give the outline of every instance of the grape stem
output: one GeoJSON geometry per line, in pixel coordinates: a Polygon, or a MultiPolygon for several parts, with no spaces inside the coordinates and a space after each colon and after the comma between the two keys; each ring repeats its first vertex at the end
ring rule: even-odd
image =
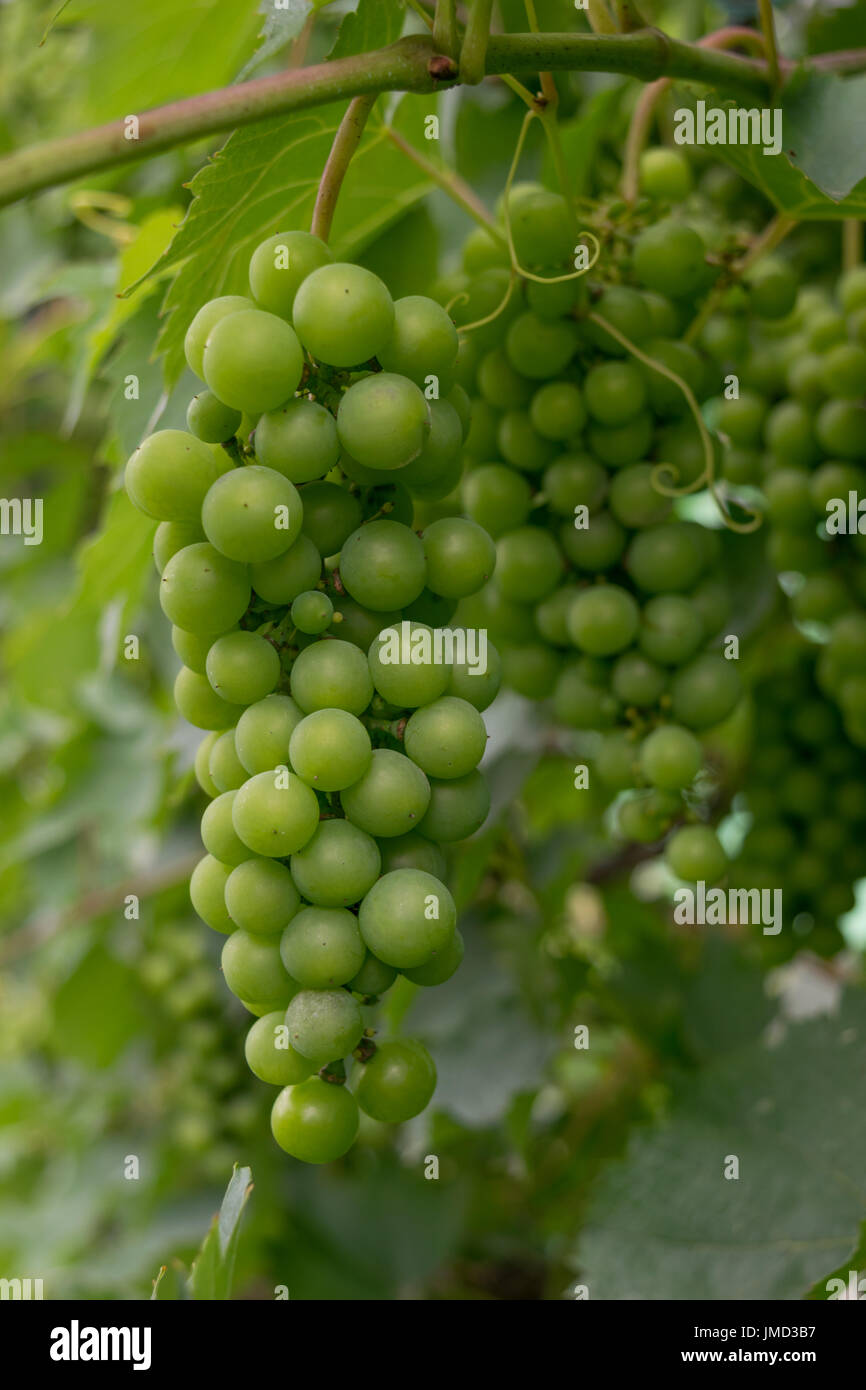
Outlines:
{"type": "Polygon", "coordinates": [[[460,77],[463,83],[469,85],[478,85],[485,76],[485,63],[490,30],[493,0],[472,0],[464,34],[459,60],[460,77]]]}
{"type": "Polygon", "coordinates": [[[432,32],[433,41],[436,48],[441,53],[456,57],[458,52],[458,39],[456,5],[456,0],[436,0],[432,32]]]}
{"type": "MultiPolygon", "coordinates": [[[[0,205],[94,172],[140,161],[169,149],[271,117],[361,95],[389,91],[434,92],[459,80],[457,65],[449,56],[437,52],[430,35],[411,35],[381,50],[288,70],[165,105],[139,114],[134,139],[125,118],[76,134],[21,149],[0,160],[0,205]]],[[[667,76],[705,83],[733,94],[765,95],[772,89],[768,64],[670,38],[653,28],[627,34],[561,33],[493,35],[488,41],[485,65],[487,75],[524,74],[561,70],[613,72],[647,81],[667,76]]],[[[809,66],[822,71],[854,73],[866,70],[866,48],[816,56],[809,66]]],[[[794,66],[786,60],[780,64],[785,74],[794,66]]]]}
{"type": "Polygon", "coordinates": [[[347,1078],[344,1062],[341,1058],[328,1063],[319,1070],[318,1075],[324,1081],[332,1084],[341,1085],[345,1085],[347,1078]]]}
{"type": "Polygon", "coordinates": [[[362,1063],[366,1063],[374,1056],[377,1051],[377,1047],[372,1038],[365,1035],[353,1052],[353,1057],[358,1061],[362,1063]]]}
{"type": "Polygon", "coordinates": [[[339,193],[352,158],[359,146],[368,117],[378,97],[378,93],[370,93],[352,98],[341,121],[328,156],[319,186],[311,223],[311,232],[327,242],[329,238],[339,193]]]}
{"type": "Polygon", "coordinates": [[[780,83],[780,70],[772,0],[758,0],[761,27],[764,39],[770,80],[774,93],[778,90],[780,83]]]}
{"type": "Polygon", "coordinates": [[[504,245],[505,239],[495,220],[468,183],[457,174],[449,170],[442,170],[421,154],[393,127],[385,126],[385,132],[394,145],[420,168],[434,182],[440,187],[497,241],[504,245]]]}
{"type": "Polygon", "coordinates": [[[842,224],[842,262],[843,270],[848,271],[861,264],[863,257],[863,223],[856,219],[845,219],[842,224]]]}

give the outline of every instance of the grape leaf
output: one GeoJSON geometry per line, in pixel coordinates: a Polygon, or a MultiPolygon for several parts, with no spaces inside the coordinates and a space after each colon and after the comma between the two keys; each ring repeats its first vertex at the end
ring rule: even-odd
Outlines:
{"type": "MultiPolygon", "coordinates": [[[[255,124],[235,131],[220,152],[194,176],[191,185],[195,200],[167,251],[143,278],[181,267],[166,296],[162,311],[167,317],[157,347],[166,354],[166,380],[173,386],[183,368],[183,338],[191,319],[204,302],[217,295],[248,292],[247,265],[254,247],[268,235],[283,229],[309,226],[321,172],[344,111],[342,103],[255,124]]],[[[343,183],[334,223],[332,243],[338,257],[353,258],[430,190],[430,181],[390,140],[383,120],[371,120],[343,183]]],[[[422,140],[424,119],[435,103],[432,97],[404,96],[391,122],[413,144],[422,140]]]]}
{"type": "Polygon", "coordinates": [[[235,1164],[219,1213],[215,1216],[192,1267],[190,1277],[190,1290],[195,1300],[226,1300],[230,1299],[242,1215],[252,1190],[251,1171],[249,1167],[238,1168],[235,1164]]]}
{"type": "Polygon", "coordinates": [[[264,15],[264,24],[259,34],[260,46],[238,75],[236,82],[244,82],[267,61],[300,35],[308,18],[315,8],[312,0],[285,0],[284,8],[276,9],[273,0],[262,0],[257,9],[264,15]]]}
{"type": "Polygon", "coordinates": [[[854,1090],[866,1060],[866,997],[852,993],[835,1016],[792,1026],[776,1046],[756,1042],[734,1051],[676,1087],[669,1123],[645,1131],[632,1142],[627,1158],[606,1173],[592,1201],[575,1263],[593,1299],[701,1299],[738,1300],[797,1299],[829,1268],[840,1266],[848,1255],[866,1202],[862,1157],[866,1143],[866,1113],[854,1090]],[[739,1179],[724,1178],[731,1155],[739,1159],[739,1179]]]}
{"type": "Polygon", "coordinates": [[[357,9],[344,16],[334,45],[328,56],[330,60],[375,50],[396,41],[402,30],[405,11],[402,0],[359,0],[357,9]]]}
{"type": "Polygon", "coordinates": [[[860,1226],[859,1239],[846,1258],[829,1274],[818,1280],[804,1296],[808,1301],[827,1301],[840,1299],[862,1301],[866,1298],[866,1222],[862,1222],[860,1226]],[[840,1280],[845,1290],[840,1290],[838,1286],[831,1286],[831,1280],[840,1280]],[[856,1292],[853,1285],[858,1285],[856,1292]]]}

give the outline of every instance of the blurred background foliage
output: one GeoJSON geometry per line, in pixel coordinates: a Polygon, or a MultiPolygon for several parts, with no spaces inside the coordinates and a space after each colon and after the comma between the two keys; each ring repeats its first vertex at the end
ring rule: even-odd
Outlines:
{"type": "MultiPolygon", "coordinates": [[[[535,707],[508,696],[490,714],[494,814],[487,828],[452,854],[451,878],[464,915],[467,963],[443,991],[394,990],[388,1015],[432,1044],[440,1076],[429,1114],[395,1132],[367,1120],[353,1153],[324,1172],[295,1166],[272,1144],[267,1119],[270,1092],[242,1064],[246,1015],[221,985],[217,943],[190,911],[185,881],[198,854],[199,792],[190,768],[198,734],[175,718],[169,693],[176,663],[157,603],[150,531],[119,491],[120,465],[148,428],[181,423],[190,388],[171,356],[186,306],[238,277],[245,241],[288,219],[304,226],[330,131],[325,113],[289,203],[277,176],[269,208],[216,246],[211,223],[159,263],[190,203],[190,179],[218,200],[227,160],[244,161],[253,143],[286,140],[271,122],[231,138],[221,166],[204,162],[222,142],[185,149],[46,193],[0,215],[0,492],[44,499],[45,542],[31,547],[11,535],[0,541],[0,1274],[44,1277],[46,1298],[147,1298],[160,1265],[192,1258],[237,1161],[251,1167],[254,1184],[238,1251],[235,1296],[337,1299],[527,1299],[568,1297],[576,1282],[601,1297],[799,1297],[855,1250],[862,1209],[863,1112],[850,1098],[865,1057],[866,1006],[854,983],[839,1014],[841,984],[856,974],[856,934],[835,962],[798,954],[780,971],[766,941],[673,928],[662,887],[630,878],[587,796],[576,797],[535,707]],[[709,1269],[695,1227],[725,1218],[731,1187],[715,1178],[727,1153],[740,1153],[751,1195],[734,1228],[744,1243],[709,1269]],[[794,1258],[775,1244],[769,1192],[779,1207],[807,1211],[805,1247],[794,1258]],[[424,1179],[425,1156],[439,1156],[439,1180],[424,1179]],[[127,635],[139,637],[138,659],[123,658],[127,635]],[[123,392],[131,372],[140,380],[137,401],[123,392]],[[578,1025],[590,1028],[590,1048],[575,1046],[578,1025]],[[127,1156],[138,1157],[140,1176],[124,1177],[127,1156]],[[153,352],[161,330],[169,367],[153,352]]],[[[308,4],[290,7],[282,30],[238,0],[152,0],[145,6],[74,0],[55,17],[56,1],[0,4],[0,149],[5,150],[328,53],[350,3],[331,4],[307,27],[308,4]]],[[[386,141],[378,140],[341,202],[337,244],[382,274],[395,294],[424,291],[454,260],[469,220],[386,141]]],[[[523,110],[500,83],[439,98],[443,154],[491,205],[502,188],[523,110]]],[[[590,196],[613,183],[635,90],[618,78],[559,75],[564,135],[578,190],[590,196]]],[[[866,44],[866,4],[776,4],[786,52],[866,44]]],[[[754,15],[753,3],[643,3],[667,30],[687,38],[754,15]]],[[[838,227],[804,226],[802,258],[830,274],[838,258],[838,227]]],[[[582,22],[568,0],[537,0],[542,28],[571,29],[582,22]]],[[[743,592],[744,622],[768,602],[757,557],[743,592]]],[[[744,723],[727,732],[729,766],[743,762],[750,732],[744,723]]],[[[418,98],[406,98],[393,120],[405,132],[417,128],[418,98]]],[[[524,28],[522,4],[501,0],[504,27],[524,28]]],[[[533,131],[524,172],[545,173],[533,131]]]]}

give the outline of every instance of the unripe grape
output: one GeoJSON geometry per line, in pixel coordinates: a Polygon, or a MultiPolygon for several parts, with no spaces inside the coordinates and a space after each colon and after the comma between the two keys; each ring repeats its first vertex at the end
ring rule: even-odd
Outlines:
{"type": "Polygon", "coordinates": [[[442,882],[430,874],[414,869],[397,869],[381,877],[362,900],[358,918],[361,934],[367,946],[377,958],[399,969],[421,967],[449,946],[456,926],[456,907],[449,891],[442,882]]]}
{"type": "Polygon", "coordinates": [[[348,820],[333,818],[322,821],[318,829],[303,849],[292,856],[291,868],[294,881],[304,897],[322,907],[347,907],[360,901],[376,880],[381,866],[380,852],[372,836],[348,820]]]}
{"type": "Polygon", "coordinates": [[[251,309],[237,312],[223,318],[209,331],[203,357],[203,374],[208,387],[226,405],[254,416],[275,409],[290,398],[300,383],[304,363],[300,344],[293,328],[282,319],[261,310],[251,309]]]}
{"type": "Polygon", "coordinates": [[[389,470],[402,468],[419,454],[430,431],[430,411],[424,395],[414,383],[404,376],[388,372],[379,372],[363,378],[350,387],[341,398],[337,416],[337,429],[342,447],[358,462],[367,467],[389,470]]]}
{"type": "Polygon", "coordinates": [[[697,825],[682,827],[673,834],[666,847],[665,859],[672,872],[679,878],[693,882],[700,881],[714,883],[723,876],[728,866],[728,858],[715,832],[710,826],[697,825]]]}
{"type": "Polygon", "coordinates": [[[436,1069],[428,1051],[418,1042],[409,1038],[378,1044],[375,1055],[363,1065],[356,1089],[357,1100],[362,1110],[373,1118],[388,1123],[402,1123],[423,1111],[432,1097],[436,1083],[436,1069]]]}
{"type": "Polygon", "coordinates": [[[275,558],[290,547],[300,534],[303,518],[303,508],[300,495],[291,482],[280,473],[260,465],[248,465],[223,475],[210,487],[202,506],[202,522],[209,541],[223,556],[242,563],[261,563],[275,558]]]}
{"type": "Polygon", "coordinates": [[[228,878],[233,871],[232,866],[221,863],[208,854],[200,860],[193,871],[190,881],[190,897],[194,910],[209,927],[225,935],[232,933],[237,925],[229,915],[225,903],[225,889],[228,878]]]}
{"type": "Polygon", "coordinates": [[[239,718],[235,731],[235,742],[239,760],[249,774],[263,773],[288,762],[291,733],[303,717],[303,713],[291,698],[282,694],[272,694],[245,709],[239,718]]]}
{"type": "Polygon", "coordinates": [[[340,449],[336,423],[331,412],[317,402],[301,398],[291,400],[274,410],[262,415],[255,428],[255,451],[259,463],[281,473],[295,485],[320,479],[338,462],[340,449]]]}
{"type": "Polygon", "coordinates": [[[283,858],[298,851],[311,839],[319,823],[319,809],[315,793],[293,773],[283,770],[262,772],[250,778],[235,794],[232,814],[234,827],[241,841],[255,853],[263,856],[283,858]]]}
{"type": "Polygon", "coordinates": [[[164,568],[160,586],[160,602],[164,612],[171,622],[186,631],[203,635],[224,633],[236,623],[246,610],[251,595],[247,567],[228,559],[206,541],[187,546],[173,555],[164,568]]]}
{"type": "Polygon", "coordinates": [[[250,1069],[257,1078],[269,1084],[283,1086],[293,1086],[308,1077],[312,1070],[312,1064],[287,1044],[287,1031],[284,1012],[274,1011],[259,1018],[248,1031],[245,1042],[245,1058],[250,1069]]]}
{"type": "Polygon", "coordinates": [[[184,351],[188,365],[199,378],[203,379],[203,354],[208,337],[211,331],[221,319],[241,311],[249,310],[255,307],[252,300],[243,296],[231,295],[216,298],[207,302],[197,313],[190,324],[184,339],[184,351]]]}
{"type": "Polygon", "coordinates": [[[298,1084],[287,1086],[278,1096],[271,1111],[271,1127],[276,1142],[291,1156],[308,1163],[319,1164],[334,1161],[346,1153],[354,1141],[358,1127],[358,1108],[354,1097],[342,1086],[328,1083],[316,1076],[298,1084]]]}
{"type": "Polygon", "coordinates": [[[354,1049],[363,1034],[363,1024],[359,1006],[350,993],[341,989],[314,990],[306,989],[296,994],[288,1006],[286,1020],[292,1045],[300,1053],[318,1066],[345,1057],[354,1049]]]}
{"type": "Polygon", "coordinates": [[[272,691],[280,675],[280,657],[273,645],[262,636],[249,631],[236,631],[217,638],[209,648],[206,663],[207,677],[214,690],[224,699],[236,704],[250,705],[262,699],[272,691]]]}
{"type": "Polygon", "coordinates": [[[671,725],[663,725],[652,731],[643,742],[639,756],[641,769],[652,784],[664,791],[677,791],[691,783],[702,764],[702,749],[697,739],[686,729],[671,725]]]}
{"type": "Polygon", "coordinates": [[[221,961],[225,981],[232,993],[241,998],[255,1001],[284,997],[287,1005],[297,987],[285,971],[280,954],[279,944],[274,938],[258,937],[237,928],[227,939],[223,947],[221,961]]]}
{"type": "Polygon", "coordinates": [[[302,343],[315,358],[337,367],[358,366],[377,356],[387,345],[393,334],[395,314],[393,300],[384,283],[368,269],[348,263],[336,263],[319,267],[306,277],[295,295],[293,321],[302,343]]]}
{"type": "Polygon", "coordinates": [[[318,237],[306,231],[293,230],[273,235],[258,245],[252,255],[249,268],[250,289],[257,303],[270,313],[291,320],[296,293],[303,280],[314,270],[333,261],[333,255],[329,247],[318,237]]]}
{"type": "Polygon", "coordinates": [[[280,934],[300,908],[300,895],[289,870],[274,859],[249,857],[230,873],[225,884],[225,905],[232,920],[239,928],[261,936],[280,934]]]}
{"type": "Polygon", "coordinates": [[[208,490],[221,474],[222,468],[213,449],[188,432],[171,429],[158,431],[148,436],[132,454],[126,466],[124,480],[127,493],[135,506],[147,515],[163,522],[185,522],[198,523],[203,500],[208,490]]]}
{"type": "Polygon", "coordinates": [[[286,971],[305,989],[318,990],[333,989],[348,982],[357,974],[365,959],[365,947],[360,935],[357,918],[344,908],[317,906],[303,908],[290,922],[282,935],[280,949],[286,971]]]}

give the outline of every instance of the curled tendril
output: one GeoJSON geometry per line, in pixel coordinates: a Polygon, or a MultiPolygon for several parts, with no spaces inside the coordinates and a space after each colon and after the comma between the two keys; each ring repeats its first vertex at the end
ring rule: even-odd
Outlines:
{"type": "MultiPolygon", "coordinates": [[[[516,281],[516,273],[512,270],[504,297],[496,308],[489,314],[480,319],[465,325],[460,325],[458,329],[459,334],[469,332],[494,321],[503,313],[511,299],[516,281]]],[[[455,303],[460,299],[469,301],[469,294],[462,293],[450,302],[455,303]]]]}
{"type": "Polygon", "coordinates": [[[452,308],[462,302],[468,303],[470,297],[466,291],[458,291],[447,303],[444,307],[446,312],[450,315],[452,308]]]}
{"type": "Polygon", "coordinates": [[[541,284],[555,284],[579,278],[590,270],[597,262],[601,249],[599,241],[591,231],[585,230],[578,233],[579,238],[586,238],[593,243],[594,252],[587,266],[561,275],[550,277],[540,276],[527,270],[520,265],[513,242],[509,204],[509,195],[519,163],[529,126],[534,118],[540,118],[536,110],[530,108],[524,117],[505,184],[503,198],[503,209],[506,237],[513,272],[522,278],[541,284]]]}
{"type": "Polygon", "coordinates": [[[705,488],[709,491],[729,530],[744,534],[755,531],[762,523],[762,513],[739,503],[750,520],[741,522],[731,516],[724,497],[719,493],[715,473],[715,454],[712,440],[693,392],[686,382],[674,371],[643,352],[613,325],[598,313],[592,312],[587,316],[621,344],[631,354],[646,365],[672,381],[683,394],[697,426],[704,452],[705,464],[702,474],[690,484],[680,487],[674,485],[680,471],[671,463],[661,462],[654,467],[651,476],[652,486],[662,495],[673,498],[687,496],[705,488]],[[665,477],[671,479],[670,483],[664,481],[665,477]]]}

